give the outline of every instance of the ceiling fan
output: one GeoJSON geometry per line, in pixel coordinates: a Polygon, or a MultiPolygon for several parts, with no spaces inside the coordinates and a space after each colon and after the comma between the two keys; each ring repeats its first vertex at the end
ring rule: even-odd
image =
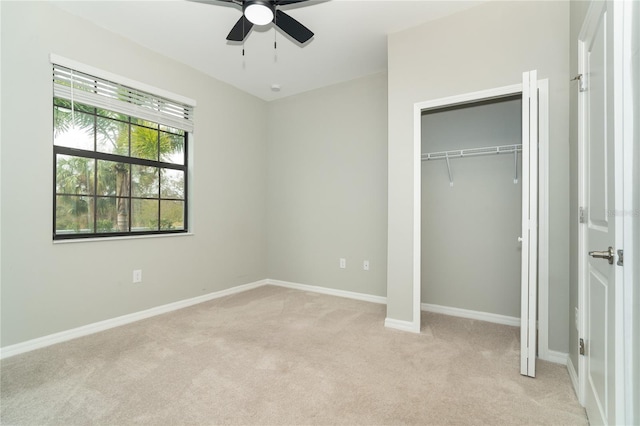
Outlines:
{"type": "Polygon", "coordinates": [[[302,44],[306,42],[314,36],[314,33],[299,22],[278,8],[281,6],[308,1],[310,0],[218,0],[238,5],[242,7],[243,15],[236,23],[227,36],[227,40],[232,41],[243,41],[254,25],[266,25],[272,22],[283,31],[297,41],[302,44]]]}

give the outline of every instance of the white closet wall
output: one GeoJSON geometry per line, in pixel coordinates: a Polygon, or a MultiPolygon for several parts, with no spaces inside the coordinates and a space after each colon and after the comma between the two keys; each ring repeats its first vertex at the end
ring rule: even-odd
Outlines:
{"type": "MultiPolygon", "coordinates": [[[[520,243],[516,240],[521,234],[521,153],[516,155],[518,183],[514,185],[515,162],[514,154],[488,155],[450,159],[453,186],[451,186],[446,160],[422,161],[422,223],[421,302],[425,303],[515,317],[520,317],[520,243]]],[[[521,100],[517,98],[424,113],[422,119],[422,153],[494,146],[521,144],[521,100]]]]}

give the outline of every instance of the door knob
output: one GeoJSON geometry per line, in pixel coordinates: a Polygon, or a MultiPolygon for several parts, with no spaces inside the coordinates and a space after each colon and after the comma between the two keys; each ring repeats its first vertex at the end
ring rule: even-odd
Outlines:
{"type": "Polygon", "coordinates": [[[610,248],[609,246],[608,251],[590,251],[588,254],[594,258],[598,258],[607,259],[609,264],[613,264],[614,260],[614,250],[611,246],[610,248]]]}

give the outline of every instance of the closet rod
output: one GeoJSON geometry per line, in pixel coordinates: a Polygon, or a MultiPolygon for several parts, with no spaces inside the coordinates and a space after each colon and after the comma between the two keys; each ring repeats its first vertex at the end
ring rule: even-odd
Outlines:
{"type": "Polygon", "coordinates": [[[445,159],[446,161],[449,178],[450,186],[453,187],[453,178],[450,160],[452,158],[458,158],[484,155],[514,153],[514,184],[518,184],[517,163],[517,154],[522,151],[522,144],[516,144],[514,145],[510,145],[476,148],[428,153],[424,153],[421,157],[422,161],[431,160],[445,159]]]}
{"type": "Polygon", "coordinates": [[[490,147],[474,148],[455,150],[427,153],[423,153],[421,156],[422,161],[444,159],[467,157],[496,154],[516,153],[522,151],[522,144],[515,144],[513,145],[494,146],[490,147]]]}

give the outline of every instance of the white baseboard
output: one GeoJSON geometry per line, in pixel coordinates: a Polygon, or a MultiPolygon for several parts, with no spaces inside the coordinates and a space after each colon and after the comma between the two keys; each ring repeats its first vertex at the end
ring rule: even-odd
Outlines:
{"type": "MultiPolygon", "coordinates": [[[[267,284],[288,288],[347,298],[374,303],[383,304],[387,304],[387,298],[382,296],[378,296],[329,288],[289,282],[277,280],[268,279],[267,284]]],[[[413,322],[394,319],[390,318],[386,318],[384,323],[385,327],[408,332],[416,333],[420,333],[420,325],[413,322]]]]}
{"type": "MultiPolygon", "coordinates": [[[[60,332],[8,346],[0,349],[0,359],[6,358],[30,351],[113,328],[215,299],[257,288],[266,285],[271,285],[300,290],[380,304],[387,304],[386,297],[310,285],[271,279],[266,279],[219,291],[125,315],[60,332]]],[[[421,306],[421,310],[455,316],[514,326],[520,326],[520,319],[501,315],[423,303],[421,306]]],[[[384,323],[385,327],[415,333],[420,333],[420,324],[408,321],[386,318],[384,323]]],[[[548,361],[566,364],[568,359],[567,354],[553,351],[548,351],[544,359],[548,361]]]]}
{"type": "MultiPolygon", "coordinates": [[[[257,288],[268,284],[283,287],[364,301],[381,304],[386,304],[386,297],[365,294],[316,286],[307,285],[277,280],[266,279],[219,291],[172,303],[94,323],[15,344],[0,348],[0,359],[2,359],[92,334],[155,316],[219,298],[257,288]]],[[[405,329],[400,327],[393,328],[405,329]]]]}
{"type": "Polygon", "coordinates": [[[109,329],[180,309],[215,299],[245,291],[265,285],[268,280],[262,280],[207,294],[167,304],[141,311],[94,323],[49,335],[0,348],[0,359],[6,358],[30,351],[92,334],[109,329]]]}
{"type": "Polygon", "coordinates": [[[421,310],[436,313],[453,316],[477,320],[512,326],[520,327],[520,318],[507,316],[485,312],[475,311],[433,304],[421,303],[421,310]]]}
{"type": "Polygon", "coordinates": [[[566,365],[568,364],[569,358],[568,353],[560,352],[559,351],[547,350],[545,355],[538,354],[539,359],[559,364],[566,365]]]}
{"type": "Polygon", "coordinates": [[[579,401],[582,405],[582,401],[580,401],[579,382],[578,376],[575,368],[572,362],[570,357],[568,357],[567,360],[567,368],[571,382],[573,386],[574,391],[579,401]]]}
{"type": "Polygon", "coordinates": [[[342,290],[296,283],[278,280],[267,279],[266,284],[305,291],[352,299],[369,302],[380,304],[387,304],[387,298],[382,296],[378,296],[342,290]]]}
{"type": "MultiPolygon", "coordinates": [[[[352,299],[368,302],[382,304],[387,304],[387,298],[382,296],[378,296],[329,288],[289,282],[277,280],[268,279],[267,284],[288,288],[305,291],[352,299]]],[[[409,321],[398,320],[390,318],[386,318],[384,323],[385,327],[412,333],[420,333],[420,329],[419,324],[409,321]]]]}
{"type": "Polygon", "coordinates": [[[420,327],[417,323],[410,321],[399,320],[390,318],[387,317],[384,323],[385,327],[403,331],[408,332],[416,333],[420,333],[420,327]]]}

